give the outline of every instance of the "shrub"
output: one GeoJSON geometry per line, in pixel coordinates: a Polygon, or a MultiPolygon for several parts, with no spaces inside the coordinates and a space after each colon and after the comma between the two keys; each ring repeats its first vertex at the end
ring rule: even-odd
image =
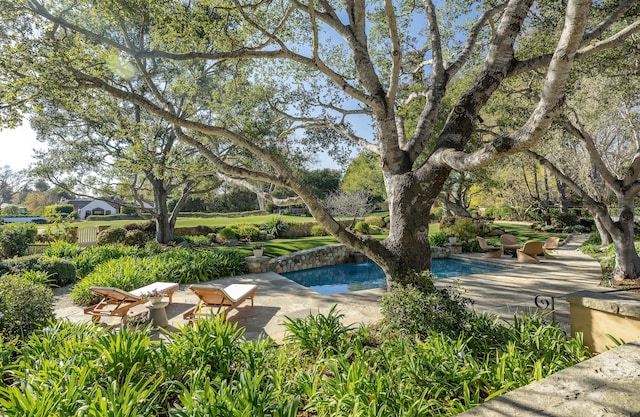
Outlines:
{"type": "Polygon", "coordinates": [[[10,340],[16,337],[25,339],[36,330],[46,325],[49,321],[54,319],[53,305],[54,301],[52,291],[43,285],[35,284],[15,275],[5,275],[0,280],[0,312],[2,316],[0,320],[0,336],[6,340],[10,340]]]}
{"type": "Polygon", "coordinates": [[[76,268],[71,260],[56,257],[44,256],[39,258],[37,268],[37,270],[43,271],[49,274],[52,282],[54,284],[61,287],[73,283],[77,280],[76,268]]]}
{"type": "Polygon", "coordinates": [[[140,247],[143,247],[149,239],[148,235],[144,231],[137,229],[129,230],[125,233],[124,242],[125,245],[140,247]]]}
{"type": "Polygon", "coordinates": [[[61,205],[55,205],[45,206],[44,212],[44,216],[48,218],[53,218],[66,217],[71,214],[75,212],[74,206],[71,204],[65,204],[61,205]]]}
{"type": "Polygon", "coordinates": [[[130,223],[123,226],[127,231],[138,230],[144,232],[148,240],[152,239],[156,234],[156,222],[152,220],[147,221],[130,223]]]}
{"type": "Polygon", "coordinates": [[[220,241],[225,242],[239,238],[237,233],[233,228],[229,227],[225,227],[218,232],[217,237],[220,241]]]}
{"type": "Polygon", "coordinates": [[[575,212],[571,211],[564,213],[559,211],[555,211],[551,213],[552,215],[552,223],[557,226],[562,227],[573,226],[579,224],[579,219],[575,212]]]}
{"type": "Polygon", "coordinates": [[[457,218],[452,230],[452,234],[462,241],[467,241],[475,238],[480,233],[480,229],[476,223],[470,218],[461,217],[463,218],[457,218]]]}
{"type": "Polygon", "coordinates": [[[479,241],[476,239],[472,240],[464,241],[462,243],[462,251],[466,253],[476,253],[483,252],[480,247],[479,241]]]}
{"type": "Polygon", "coordinates": [[[311,232],[310,232],[312,236],[325,236],[328,234],[324,228],[325,227],[323,227],[319,225],[315,225],[311,227],[311,232]]]}
{"type": "Polygon", "coordinates": [[[365,222],[371,226],[376,226],[382,228],[386,225],[383,217],[379,216],[367,216],[364,220],[365,222]]]}
{"type": "MultiPolygon", "coordinates": [[[[104,410],[117,410],[122,416],[303,416],[356,416],[455,415],[508,391],[538,380],[590,357],[580,340],[568,337],[557,324],[547,325],[538,318],[516,318],[514,325],[502,325],[489,315],[472,318],[469,332],[454,338],[433,332],[425,341],[401,337],[377,327],[362,327],[345,335],[344,351],[322,350],[333,355],[312,357],[309,350],[295,348],[297,341],[278,346],[266,339],[252,343],[243,338],[243,329],[218,315],[213,318],[203,318],[173,334],[170,343],[157,343],[147,331],[112,331],[87,323],[73,323],[63,319],[32,336],[20,350],[15,343],[0,341],[0,374],[3,378],[0,415],[45,415],[57,416],[108,415],[104,410]]],[[[318,318],[301,333],[310,335],[302,340],[341,340],[341,326],[333,318],[318,318]]]]}
{"type": "Polygon", "coordinates": [[[362,221],[355,223],[354,230],[355,232],[361,234],[368,234],[370,229],[369,224],[363,221],[362,221]]]}
{"type": "Polygon", "coordinates": [[[432,209],[430,213],[430,219],[437,220],[439,221],[443,216],[444,212],[443,208],[441,207],[436,207],[432,209]]]}
{"type": "Polygon", "coordinates": [[[383,234],[385,233],[385,230],[377,226],[370,226],[369,229],[369,233],[374,235],[383,234]]]}
{"type": "Polygon", "coordinates": [[[43,255],[30,255],[28,256],[17,257],[13,258],[4,260],[1,263],[1,269],[7,272],[15,274],[21,274],[29,270],[38,270],[38,260],[43,255]]]}
{"type": "Polygon", "coordinates": [[[430,243],[431,246],[444,247],[447,242],[448,244],[448,239],[444,232],[437,232],[429,235],[429,239],[430,243]]]}
{"type": "Polygon", "coordinates": [[[442,217],[439,223],[441,233],[450,234],[452,229],[455,224],[456,218],[452,216],[448,216],[446,217],[442,217]]]}
{"type": "Polygon", "coordinates": [[[268,235],[274,238],[283,237],[285,232],[289,229],[289,224],[284,220],[282,216],[272,216],[267,222],[263,224],[263,228],[268,235]]]}
{"type": "Polygon", "coordinates": [[[2,251],[1,255],[7,258],[25,255],[29,244],[33,244],[35,241],[38,233],[36,225],[31,223],[12,223],[0,226],[0,248],[2,251]]]}
{"type": "Polygon", "coordinates": [[[98,245],[106,245],[113,244],[124,243],[127,231],[126,229],[118,227],[114,228],[111,227],[100,232],[97,236],[97,241],[98,245]]]}
{"type": "Polygon", "coordinates": [[[384,322],[391,327],[399,330],[407,335],[419,337],[423,340],[433,332],[440,332],[455,338],[464,329],[471,316],[471,312],[466,308],[471,304],[471,300],[463,297],[456,288],[436,288],[433,282],[433,278],[427,273],[419,274],[413,273],[401,279],[410,284],[397,284],[388,292],[383,295],[381,300],[384,322]],[[420,287],[411,283],[416,282],[420,287]]]}
{"type": "Polygon", "coordinates": [[[207,246],[211,243],[209,239],[209,237],[200,235],[187,235],[185,236],[179,236],[181,237],[175,239],[177,243],[178,242],[180,238],[181,239],[188,242],[193,245],[198,245],[207,246]]]}
{"type": "Polygon", "coordinates": [[[72,261],[62,258],[39,255],[29,255],[31,256],[18,257],[3,261],[1,269],[13,274],[23,274],[29,271],[42,271],[49,275],[51,284],[58,286],[64,286],[76,281],[76,270],[72,261]]]}
{"type": "Polygon", "coordinates": [[[255,241],[260,240],[260,229],[257,227],[252,225],[248,225],[242,224],[244,225],[239,225],[238,229],[238,233],[241,239],[248,241],[255,241]]]}

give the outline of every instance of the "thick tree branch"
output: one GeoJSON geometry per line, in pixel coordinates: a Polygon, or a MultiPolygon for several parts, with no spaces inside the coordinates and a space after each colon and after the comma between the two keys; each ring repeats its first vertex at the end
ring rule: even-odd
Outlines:
{"type": "Polygon", "coordinates": [[[394,6],[392,0],[385,0],[384,3],[385,15],[386,15],[389,28],[389,34],[391,41],[392,49],[391,53],[392,57],[392,65],[389,83],[389,87],[387,93],[387,98],[388,106],[392,107],[394,104],[398,88],[401,69],[402,57],[402,51],[399,38],[394,6]]]}
{"type": "MultiPolygon", "coordinates": [[[[634,34],[640,32],[640,19],[635,21],[607,38],[597,42],[592,42],[596,37],[601,35],[605,30],[609,29],[616,20],[616,18],[622,15],[632,7],[635,2],[634,0],[625,0],[619,3],[618,7],[593,30],[583,36],[580,49],[576,52],[575,59],[582,59],[592,55],[603,50],[612,48],[621,45],[634,34]]],[[[526,60],[518,62],[510,69],[509,75],[515,75],[535,69],[544,67],[550,63],[553,57],[551,53],[526,60]]]]}
{"type": "Polygon", "coordinates": [[[597,149],[597,148],[593,139],[581,126],[577,126],[567,119],[562,125],[564,130],[581,141],[584,145],[589,155],[591,163],[592,163],[599,174],[603,179],[609,188],[617,194],[621,193],[620,182],[618,179],[608,168],[597,149]]]}
{"type": "Polygon", "coordinates": [[[486,11],[480,16],[470,32],[466,42],[465,46],[457,59],[446,68],[449,78],[453,77],[468,60],[476,46],[477,40],[482,30],[488,22],[490,22],[497,14],[502,13],[507,6],[506,2],[496,6],[493,8],[486,11]]]}
{"type": "Polygon", "coordinates": [[[510,135],[497,139],[492,143],[475,152],[468,154],[458,148],[442,146],[437,149],[429,160],[437,165],[448,166],[457,170],[477,169],[485,166],[502,156],[525,150],[534,145],[545,133],[555,117],[560,113],[564,100],[564,92],[572,64],[583,35],[591,5],[591,0],[570,0],[567,6],[566,18],[562,33],[548,70],[540,100],[529,118],[520,130],[510,135]]]}

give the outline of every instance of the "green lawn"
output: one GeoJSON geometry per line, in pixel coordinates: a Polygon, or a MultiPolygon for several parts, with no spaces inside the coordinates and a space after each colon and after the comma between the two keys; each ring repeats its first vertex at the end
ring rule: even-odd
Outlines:
{"type": "MultiPolygon", "coordinates": [[[[189,217],[181,218],[179,216],[175,227],[186,227],[202,225],[213,227],[238,224],[264,224],[276,215],[260,215],[258,216],[234,217],[222,217],[200,218],[189,217]]],[[[117,227],[136,222],[140,222],[140,220],[115,220],[111,221],[88,221],[75,223],[78,227],[89,226],[95,226],[108,225],[113,227],[117,227]]],[[[299,216],[290,216],[282,215],[283,220],[289,223],[295,223],[314,222],[313,217],[299,216]]]]}
{"type": "MultiPolygon", "coordinates": [[[[280,239],[263,242],[266,256],[275,257],[282,256],[294,252],[320,246],[339,243],[335,238],[328,236],[280,239]]],[[[273,215],[259,215],[242,217],[179,218],[176,227],[185,227],[203,225],[214,227],[238,224],[263,224],[275,216],[273,215]]],[[[496,222],[496,226],[515,236],[521,244],[529,240],[545,240],[551,236],[558,236],[562,239],[566,239],[566,234],[552,234],[533,231],[527,224],[502,223],[496,222]]],[[[110,225],[116,227],[135,222],[130,220],[117,220],[115,221],[94,221],[77,223],[79,227],[86,226],[110,225]]],[[[281,216],[286,222],[291,223],[314,222],[313,217],[295,216],[281,216]]],[[[249,256],[252,251],[252,245],[246,244],[237,247],[249,256]]],[[[429,234],[440,232],[439,223],[432,223],[429,228],[429,234]]],[[[491,237],[487,239],[490,244],[499,245],[499,237],[491,237]]],[[[385,235],[379,235],[375,238],[380,240],[384,239],[385,235]]]]}

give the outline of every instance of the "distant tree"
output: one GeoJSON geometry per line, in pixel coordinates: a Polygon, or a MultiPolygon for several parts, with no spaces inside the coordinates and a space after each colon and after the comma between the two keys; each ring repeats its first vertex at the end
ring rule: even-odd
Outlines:
{"type": "Polygon", "coordinates": [[[17,171],[13,171],[10,166],[6,165],[0,168],[0,203],[10,203],[18,194],[27,189],[31,182],[31,178],[28,176],[28,172],[25,170],[17,171]]]}
{"type": "Polygon", "coordinates": [[[596,226],[604,244],[613,243],[616,263],[613,278],[617,280],[640,278],[640,257],[635,246],[636,231],[635,214],[636,201],[640,195],[640,111],[637,106],[640,101],[640,70],[620,66],[620,71],[626,76],[622,82],[618,76],[611,77],[597,76],[585,78],[581,81],[585,87],[579,90],[571,102],[572,108],[560,122],[563,134],[557,133],[555,140],[562,140],[565,149],[571,147],[574,151],[570,153],[549,153],[542,149],[529,150],[528,154],[539,161],[563,181],[578,195],[595,220],[596,226]],[[616,206],[615,217],[609,210],[609,203],[616,206]]]}
{"type": "Polygon", "coordinates": [[[327,168],[318,170],[304,171],[301,172],[301,180],[308,186],[310,190],[316,197],[320,199],[324,198],[327,194],[335,191],[339,188],[340,184],[341,175],[340,171],[327,168]]]}
{"type": "Polygon", "coordinates": [[[89,195],[118,195],[131,202],[131,209],[151,214],[156,222],[156,240],[162,244],[174,240],[174,231],[177,215],[188,197],[217,187],[219,181],[214,174],[205,172],[204,158],[193,148],[178,141],[174,127],[133,105],[124,105],[106,95],[78,109],[76,101],[52,99],[45,111],[32,119],[32,125],[38,133],[38,138],[49,143],[45,150],[37,152],[38,160],[32,172],[57,185],[83,191],[89,195]],[[173,195],[177,201],[170,212],[167,202],[173,195]]]}
{"type": "Polygon", "coordinates": [[[382,169],[380,167],[380,159],[379,155],[367,151],[363,151],[355,158],[351,162],[347,168],[342,180],[341,187],[346,193],[352,194],[363,190],[374,202],[381,202],[387,199],[382,169]]]}
{"type": "Polygon", "coordinates": [[[351,227],[352,227],[358,219],[368,214],[373,210],[374,206],[371,201],[371,198],[366,191],[357,191],[353,193],[348,193],[343,190],[337,190],[327,195],[324,200],[324,204],[326,208],[333,216],[348,217],[353,217],[351,227]]]}
{"type": "Polygon", "coordinates": [[[218,212],[237,212],[258,210],[259,207],[254,193],[242,187],[226,186],[222,186],[220,192],[215,195],[213,203],[213,211],[218,212]]]}

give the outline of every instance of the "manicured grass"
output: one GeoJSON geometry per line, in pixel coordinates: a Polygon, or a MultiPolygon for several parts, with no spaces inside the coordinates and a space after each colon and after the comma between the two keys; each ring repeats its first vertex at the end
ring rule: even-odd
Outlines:
{"type": "MultiPolygon", "coordinates": [[[[260,215],[258,216],[234,217],[222,217],[200,218],[191,217],[183,218],[179,217],[176,223],[176,227],[186,227],[202,225],[213,227],[217,227],[229,225],[244,224],[261,224],[265,223],[277,215],[260,215]]],[[[142,220],[115,220],[111,221],[88,221],[75,223],[78,227],[89,226],[95,226],[108,225],[113,227],[117,227],[132,223],[142,222],[142,220]]],[[[282,215],[283,220],[289,223],[295,223],[314,222],[313,217],[299,216],[288,216],[282,215]]]]}
{"type": "MultiPolygon", "coordinates": [[[[263,242],[265,256],[276,257],[311,248],[338,243],[336,239],[330,236],[280,239],[263,242]]],[[[271,219],[275,215],[258,215],[258,216],[198,218],[191,217],[178,219],[176,227],[185,227],[203,225],[214,227],[220,227],[228,225],[245,224],[262,224],[271,219]]],[[[566,238],[567,234],[552,234],[533,231],[528,224],[508,223],[495,222],[496,226],[515,236],[521,244],[529,240],[539,240],[543,241],[552,236],[559,236],[562,240],[566,238]]],[[[76,223],[79,227],[86,226],[109,225],[116,227],[135,222],[130,220],[117,220],[115,221],[96,221],[76,223]]],[[[281,216],[286,222],[291,223],[314,222],[313,217],[295,216],[281,216]]],[[[248,256],[252,254],[252,243],[236,247],[248,256]]],[[[429,227],[429,233],[433,234],[440,231],[439,223],[432,223],[429,227]]],[[[490,244],[499,245],[499,237],[492,237],[487,239],[490,244]]],[[[383,240],[387,235],[376,235],[377,240],[383,240]]]]}

